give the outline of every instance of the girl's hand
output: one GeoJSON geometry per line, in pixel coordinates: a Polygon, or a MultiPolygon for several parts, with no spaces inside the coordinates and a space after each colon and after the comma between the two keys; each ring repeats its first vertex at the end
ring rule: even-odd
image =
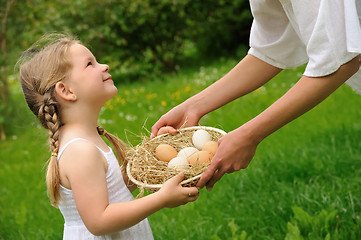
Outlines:
{"type": "Polygon", "coordinates": [[[202,188],[206,185],[207,190],[210,191],[213,187],[216,182],[226,173],[231,173],[247,167],[252,159],[255,153],[257,147],[259,143],[256,142],[251,139],[239,129],[237,129],[231,132],[230,132],[218,140],[219,147],[215,155],[212,160],[210,165],[207,169],[202,175],[197,185],[198,188],[202,188]]]}
{"type": "Polygon", "coordinates": [[[156,193],[154,194],[158,194],[164,203],[164,207],[171,208],[186,204],[186,203],[195,201],[198,198],[199,194],[198,189],[195,187],[184,187],[180,184],[184,178],[183,172],[173,177],[164,183],[163,187],[156,193]]]}

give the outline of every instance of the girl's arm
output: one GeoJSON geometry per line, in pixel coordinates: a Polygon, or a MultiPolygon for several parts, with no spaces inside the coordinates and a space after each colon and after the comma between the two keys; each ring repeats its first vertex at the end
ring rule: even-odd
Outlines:
{"type": "Polygon", "coordinates": [[[157,192],[135,200],[133,201],[111,204],[107,207],[102,216],[103,224],[107,229],[103,228],[103,233],[114,230],[118,230],[120,225],[123,229],[128,228],[136,224],[145,218],[165,207],[171,208],[186,204],[188,202],[195,201],[198,196],[198,190],[194,187],[191,189],[186,187],[182,187],[180,184],[184,177],[181,173],[165,183],[164,187],[157,192]]]}
{"type": "Polygon", "coordinates": [[[78,141],[69,146],[62,156],[60,168],[61,174],[66,176],[65,180],[69,183],[72,190],[78,211],[85,225],[89,231],[95,235],[102,235],[131,227],[153,213],[165,207],[175,207],[197,199],[198,195],[198,189],[194,187],[190,188],[182,187],[180,184],[184,176],[179,175],[167,181],[159,191],[146,197],[127,202],[109,204],[108,193],[106,182],[106,169],[104,162],[105,160],[103,156],[93,144],[85,141],[78,141]]]}
{"type": "Polygon", "coordinates": [[[185,121],[188,123],[185,126],[197,125],[200,118],[206,114],[222,106],[235,99],[253,91],[263,85],[280,72],[281,70],[251,55],[247,55],[228,73],[223,77],[204,90],[190,98],[181,104],[177,106],[164,115],[156,122],[152,128],[152,136],[160,135],[157,133],[161,127],[168,125],[177,128],[182,127],[185,121]]]}
{"type": "Polygon", "coordinates": [[[355,73],[360,68],[359,58],[357,57],[343,65],[334,73],[328,76],[315,78],[304,76],[283,96],[263,112],[248,122],[221,138],[219,148],[212,161],[210,166],[202,176],[197,185],[199,187],[203,187],[206,183],[208,189],[211,189],[216,182],[226,173],[230,173],[247,167],[253,156],[259,143],[269,135],[283,126],[311,109],[321,102],[333,92],[355,73]]]}

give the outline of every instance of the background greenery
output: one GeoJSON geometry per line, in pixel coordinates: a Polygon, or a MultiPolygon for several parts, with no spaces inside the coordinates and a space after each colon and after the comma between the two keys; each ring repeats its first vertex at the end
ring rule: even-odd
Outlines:
{"type": "Polygon", "coordinates": [[[248,42],[249,27],[252,20],[247,0],[198,1],[184,0],[135,0],[129,1],[117,0],[57,0],[53,1],[35,0],[0,0],[0,17],[1,21],[0,44],[1,49],[0,64],[0,135],[2,131],[2,124],[8,130],[10,122],[4,120],[12,114],[11,99],[8,89],[7,76],[13,74],[13,67],[19,55],[42,35],[51,32],[67,32],[75,35],[91,49],[100,62],[107,62],[112,70],[113,78],[126,82],[163,78],[164,73],[179,71],[180,65],[189,64],[189,60],[197,58],[215,56],[232,53],[243,44],[248,42]]]}
{"type": "MultiPolygon", "coordinates": [[[[0,121],[5,127],[7,139],[0,142],[0,239],[62,239],[63,220],[59,211],[50,206],[46,193],[44,165],[49,156],[46,132],[27,108],[22,96],[13,67],[20,53],[45,32],[68,31],[76,35],[91,48],[99,61],[110,65],[110,71],[118,86],[118,95],[105,105],[100,116],[100,124],[132,145],[140,143],[139,135],[145,134],[159,117],[171,108],[209,85],[228,72],[245,54],[250,17],[247,1],[151,1],[147,0],[121,1],[102,0],[44,1],[36,0],[28,1],[0,0],[0,16],[4,20],[6,7],[11,3],[8,13],[5,34],[0,34],[1,51],[0,58],[1,87],[0,98],[5,96],[4,89],[8,88],[8,97],[0,100],[0,121]]],[[[211,192],[202,190],[198,201],[173,209],[164,209],[149,218],[155,239],[361,239],[361,161],[361,112],[358,107],[361,103],[361,97],[346,86],[342,87],[316,108],[273,134],[261,144],[248,169],[222,177],[211,192]]],[[[230,131],[258,114],[289,89],[302,74],[303,67],[292,70],[286,70],[262,88],[209,114],[202,119],[201,124],[220,128],[230,131]]]]}
{"type": "MultiPolygon", "coordinates": [[[[361,193],[360,189],[361,177],[361,113],[357,108],[361,103],[361,98],[347,86],[343,86],[316,108],[272,135],[261,144],[254,159],[248,168],[239,172],[224,176],[211,192],[202,189],[198,201],[173,209],[163,209],[149,218],[155,239],[317,239],[361,239],[361,193]]],[[[47,132],[39,126],[38,122],[28,109],[22,98],[18,84],[15,79],[11,84],[20,118],[13,119],[12,133],[6,141],[0,142],[0,180],[1,184],[0,205],[0,239],[61,239],[63,224],[62,216],[58,210],[50,206],[46,193],[44,165],[49,156],[47,141],[47,132]]],[[[105,105],[100,116],[100,122],[108,131],[116,133],[127,142],[133,145],[140,143],[139,136],[147,132],[160,115],[213,82],[223,75],[236,64],[237,60],[221,59],[202,66],[189,68],[163,81],[127,83],[118,85],[118,95],[105,105]]],[[[303,68],[292,70],[286,70],[262,88],[211,113],[203,118],[201,124],[221,128],[228,132],[255,116],[285,92],[296,80],[303,68]]]]}

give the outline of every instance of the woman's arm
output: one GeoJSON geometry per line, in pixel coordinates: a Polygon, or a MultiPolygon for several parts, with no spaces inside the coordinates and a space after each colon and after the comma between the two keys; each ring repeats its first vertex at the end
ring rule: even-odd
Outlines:
{"type": "Polygon", "coordinates": [[[259,114],[259,115],[242,126],[243,130],[248,129],[248,132],[252,132],[253,137],[258,143],[266,137],[286,124],[302,115],[320,103],[338,88],[354,74],[357,72],[360,66],[359,57],[355,57],[354,59],[343,65],[334,73],[323,77],[310,77],[304,76],[283,96],[263,112],[259,114]]]}
{"type": "Polygon", "coordinates": [[[160,128],[167,125],[171,126],[175,128],[180,128],[186,122],[186,126],[197,125],[200,118],[206,114],[222,106],[235,99],[253,91],[263,85],[280,72],[281,70],[251,55],[248,55],[243,59],[228,73],[210,86],[174,108],[164,115],[156,122],[152,128],[152,135],[157,136],[160,128]]]}
{"type": "Polygon", "coordinates": [[[201,92],[185,101],[185,103],[195,109],[201,117],[210,112],[236,99],[253,91],[262,86],[279,73],[282,69],[277,68],[251,55],[248,55],[240,61],[233,69],[220,79],[210,86],[201,92]]]}
{"type": "Polygon", "coordinates": [[[263,112],[251,120],[220,139],[220,146],[212,161],[210,166],[202,176],[197,185],[198,187],[202,187],[207,184],[207,189],[211,189],[216,182],[226,173],[230,173],[247,167],[253,156],[259,143],[265,138],[275,131],[279,129],[283,126],[311,109],[317,105],[333,92],[354,74],[359,69],[360,65],[357,57],[343,65],[334,73],[330,75],[316,78],[304,76],[283,96],[263,112]]]}

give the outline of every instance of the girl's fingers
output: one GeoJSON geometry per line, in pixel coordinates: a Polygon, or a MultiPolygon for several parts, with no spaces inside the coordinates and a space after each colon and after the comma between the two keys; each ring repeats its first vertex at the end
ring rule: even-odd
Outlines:
{"type": "Polygon", "coordinates": [[[188,197],[192,197],[200,195],[199,194],[199,192],[197,188],[195,187],[188,187],[188,197]]]}
{"type": "Polygon", "coordinates": [[[194,197],[189,197],[188,200],[188,202],[192,202],[197,200],[198,196],[192,196],[194,197]]]}
{"type": "Polygon", "coordinates": [[[187,187],[188,189],[188,195],[187,200],[188,202],[192,202],[196,200],[197,200],[198,196],[199,196],[199,192],[197,188],[195,187],[187,187]]]}
{"type": "Polygon", "coordinates": [[[177,182],[177,185],[181,183],[184,178],[184,176],[183,172],[182,172],[178,174],[170,179],[170,180],[175,182],[176,184],[177,182]]]}

